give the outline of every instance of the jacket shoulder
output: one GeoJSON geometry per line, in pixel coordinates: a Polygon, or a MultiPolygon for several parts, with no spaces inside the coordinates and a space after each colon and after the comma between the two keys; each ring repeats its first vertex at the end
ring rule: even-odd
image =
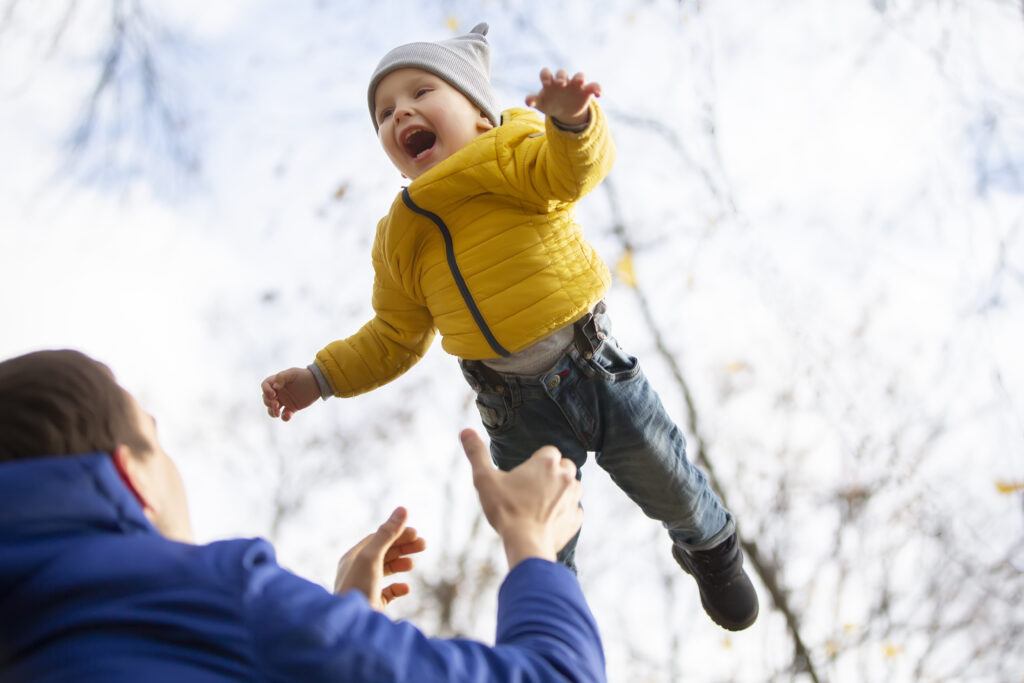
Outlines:
{"type": "Polygon", "coordinates": [[[501,124],[497,130],[499,143],[516,141],[531,137],[535,137],[545,132],[545,121],[533,110],[522,108],[513,108],[503,111],[501,124]]]}

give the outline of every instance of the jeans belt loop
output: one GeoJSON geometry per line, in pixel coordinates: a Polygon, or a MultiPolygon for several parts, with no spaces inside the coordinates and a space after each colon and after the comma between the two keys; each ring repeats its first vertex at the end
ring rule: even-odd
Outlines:
{"type": "Polygon", "coordinates": [[[506,395],[506,382],[504,377],[481,361],[475,361],[477,370],[483,386],[491,389],[501,395],[506,395]]]}
{"type": "Polygon", "coordinates": [[[589,313],[574,324],[574,344],[581,355],[587,360],[591,360],[600,343],[598,337],[593,315],[589,313]]]}

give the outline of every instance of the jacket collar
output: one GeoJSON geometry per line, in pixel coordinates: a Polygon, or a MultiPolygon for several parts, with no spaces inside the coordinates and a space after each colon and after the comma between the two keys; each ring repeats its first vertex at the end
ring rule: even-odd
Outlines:
{"type": "Polygon", "coordinates": [[[111,456],[105,452],[78,455],[34,458],[0,464],[0,538],[39,536],[75,532],[159,533],[145,517],[135,495],[127,488],[113,464],[111,456]]]}
{"type": "MultiPolygon", "coordinates": [[[[479,135],[464,147],[431,168],[411,182],[408,186],[409,194],[415,203],[432,211],[443,211],[446,207],[461,201],[479,191],[480,182],[474,168],[492,156],[499,126],[479,135]]],[[[502,112],[501,126],[530,124],[539,131],[544,131],[544,125],[530,109],[513,108],[502,112]]],[[[395,201],[395,206],[402,205],[401,192],[395,201]]]]}

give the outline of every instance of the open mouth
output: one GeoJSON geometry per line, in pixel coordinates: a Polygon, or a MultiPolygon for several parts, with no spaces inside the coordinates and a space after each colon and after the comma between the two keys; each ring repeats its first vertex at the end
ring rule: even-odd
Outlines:
{"type": "Polygon", "coordinates": [[[418,129],[405,136],[402,144],[406,152],[414,158],[418,158],[433,147],[436,141],[436,135],[432,132],[422,129],[418,129]]]}

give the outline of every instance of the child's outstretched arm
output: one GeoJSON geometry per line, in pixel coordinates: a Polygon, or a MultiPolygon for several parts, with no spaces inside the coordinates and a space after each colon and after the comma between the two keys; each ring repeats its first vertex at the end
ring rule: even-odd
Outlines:
{"type": "Polygon", "coordinates": [[[274,374],[266,378],[261,384],[263,401],[270,417],[280,417],[284,421],[289,421],[296,412],[309,406],[321,396],[321,392],[318,382],[310,369],[306,368],[291,368],[274,374]]]}
{"type": "Polygon", "coordinates": [[[565,127],[574,128],[586,125],[590,119],[589,103],[592,97],[601,97],[601,86],[595,82],[588,83],[582,72],[577,73],[570,79],[565,69],[559,69],[555,75],[546,67],[540,72],[541,90],[537,93],[528,95],[525,101],[527,105],[537,109],[565,127]]]}
{"type": "Polygon", "coordinates": [[[581,72],[570,78],[563,68],[555,74],[545,67],[540,73],[540,90],[527,96],[526,103],[546,114],[543,135],[524,118],[525,125],[500,126],[497,133],[498,164],[511,194],[547,210],[550,202],[575,202],[598,185],[609,172],[614,161],[614,145],[604,116],[595,99],[603,93],[599,83],[588,82],[581,72]]]}
{"type": "Polygon", "coordinates": [[[306,368],[291,368],[267,377],[261,384],[263,402],[270,416],[287,421],[297,412],[309,406],[319,398],[328,396],[351,397],[371,390],[395,379],[415,364],[426,352],[435,337],[435,326],[429,310],[424,303],[412,296],[394,277],[385,259],[382,232],[387,220],[383,218],[378,225],[372,253],[374,276],[372,303],[375,316],[353,335],[332,342],[318,352],[314,363],[306,368]]]}

